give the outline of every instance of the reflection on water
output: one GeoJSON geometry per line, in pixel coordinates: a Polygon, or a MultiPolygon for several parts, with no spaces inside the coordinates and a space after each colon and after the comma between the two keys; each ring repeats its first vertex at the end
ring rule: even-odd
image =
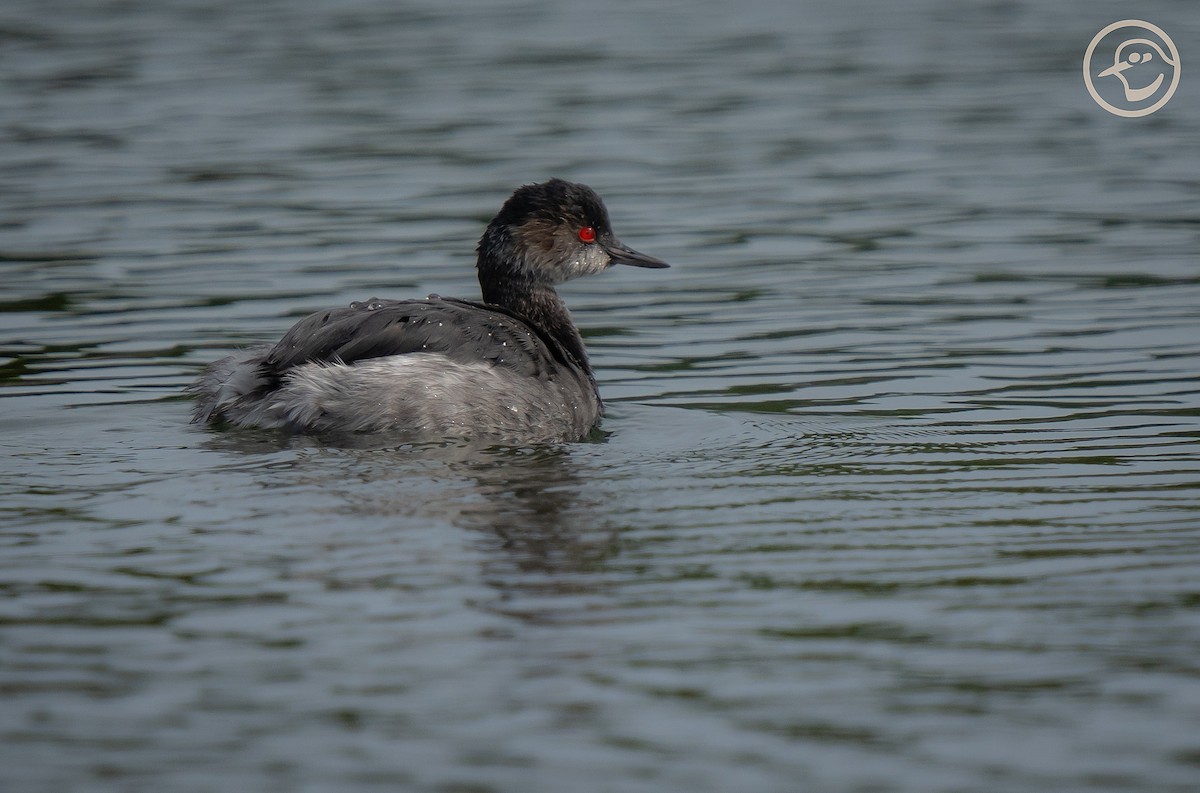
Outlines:
{"type": "MultiPolygon", "coordinates": [[[[0,460],[0,788],[18,790],[720,790],[1191,791],[1200,765],[1200,454],[1200,276],[1197,271],[1199,82],[1184,79],[1170,106],[1147,120],[1109,118],[1082,89],[1078,60],[1095,31],[1130,12],[1119,2],[845,5],[486,3],[423,8],[377,3],[168,3],[108,5],[11,3],[0,14],[0,460]],[[679,265],[653,284],[615,271],[565,288],[609,405],[602,432],[591,443],[524,449],[295,437],[190,427],[180,389],[207,360],[279,334],[307,311],[374,295],[475,294],[472,247],[481,227],[515,185],[554,175],[592,183],[628,240],[679,265]]],[[[1138,10],[1181,42],[1200,39],[1197,21],[1166,2],[1138,10]]]]}

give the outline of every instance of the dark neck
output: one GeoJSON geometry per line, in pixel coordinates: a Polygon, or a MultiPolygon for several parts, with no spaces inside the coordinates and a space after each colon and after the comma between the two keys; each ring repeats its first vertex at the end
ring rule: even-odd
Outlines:
{"type": "Polygon", "coordinates": [[[480,283],[484,302],[502,307],[521,315],[537,329],[554,339],[590,377],[591,373],[585,346],[565,304],[555,290],[547,285],[506,284],[498,286],[480,283]]]}

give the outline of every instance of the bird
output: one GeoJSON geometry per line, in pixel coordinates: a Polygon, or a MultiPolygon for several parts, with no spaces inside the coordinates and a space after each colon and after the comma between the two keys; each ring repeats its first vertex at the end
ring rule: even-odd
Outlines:
{"type": "MultiPolygon", "coordinates": [[[[1163,72],[1164,64],[1172,68],[1178,68],[1178,63],[1169,56],[1158,43],[1143,38],[1125,40],[1119,45],[1114,53],[1114,64],[1100,73],[1096,77],[1114,76],[1121,82],[1126,100],[1131,103],[1141,102],[1152,96],[1160,87],[1166,76],[1163,72]],[[1150,48],[1157,52],[1159,60],[1152,68],[1158,72],[1156,77],[1146,85],[1140,88],[1133,88],[1124,72],[1138,64],[1146,65],[1154,61],[1154,54],[1150,48]]],[[[1147,78],[1153,71],[1142,69],[1147,78]]]]}
{"type": "Polygon", "coordinates": [[[664,269],[668,263],[630,248],[615,237],[605,205],[597,193],[586,185],[556,178],[516,188],[484,230],[475,252],[481,302],[432,294],[424,299],[397,300],[373,298],[313,313],[294,324],[277,343],[244,350],[211,363],[186,390],[195,398],[193,423],[285,430],[294,433],[395,433],[415,440],[479,439],[518,444],[579,441],[587,437],[603,416],[603,405],[583,340],[555,286],[571,279],[600,273],[617,264],[664,269]]]}

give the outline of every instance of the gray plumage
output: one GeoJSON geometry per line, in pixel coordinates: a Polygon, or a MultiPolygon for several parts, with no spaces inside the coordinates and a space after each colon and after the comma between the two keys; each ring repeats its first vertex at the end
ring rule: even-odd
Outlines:
{"type": "Polygon", "coordinates": [[[371,300],[313,314],[295,324],[277,344],[244,351],[215,362],[187,389],[198,397],[193,420],[305,432],[396,432],[415,438],[477,437],[509,442],[536,443],[583,438],[604,412],[581,338],[553,284],[623,263],[646,267],[666,267],[665,263],[624,246],[614,237],[603,202],[588,187],[558,180],[517,189],[485,231],[478,248],[477,270],[485,303],[432,296],[424,300],[371,300]]]}

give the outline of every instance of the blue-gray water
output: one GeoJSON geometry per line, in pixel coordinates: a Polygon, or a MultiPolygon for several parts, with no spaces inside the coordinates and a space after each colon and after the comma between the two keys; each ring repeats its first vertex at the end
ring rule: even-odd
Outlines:
{"type": "Polygon", "coordinates": [[[1193,2],[544,2],[4,2],[0,22],[0,789],[17,792],[106,791],[721,791],[1194,791],[1200,774],[1200,80],[1200,20],[1193,2]],[[374,296],[475,295],[472,248],[483,225],[515,185],[555,175],[594,185],[627,243],[675,263],[670,271],[617,270],[563,289],[586,336],[609,409],[600,442],[536,449],[330,447],[310,439],[192,427],[179,392],[203,364],[241,345],[276,338],[304,312],[374,296]],[[1100,28],[1132,15],[1171,33],[1183,58],[1182,86],[1166,108],[1142,120],[1111,117],[1086,95],[1079,63],[1100,28]]]}

